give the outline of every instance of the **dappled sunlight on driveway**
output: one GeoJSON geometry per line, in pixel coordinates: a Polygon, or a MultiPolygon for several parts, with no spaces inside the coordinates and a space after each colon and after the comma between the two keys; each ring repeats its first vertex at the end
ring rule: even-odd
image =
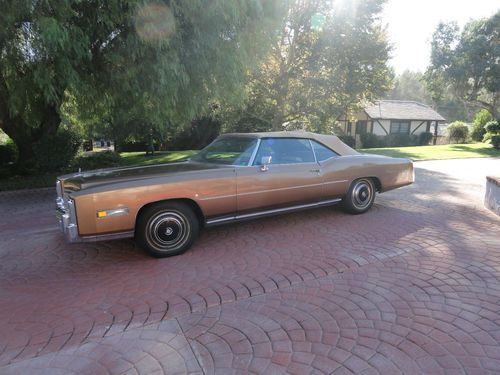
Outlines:
{"type": "Polygon", "coordinates": [[[216,373],[230,368],[245,372],[320,372],[369,370],[385,374],[389,368],[396,373],[465,373],[477,368],[484,373],[500,372],[500,293],[500,219],[482,207],[483,175],[497,169],[499,159],[416,163],[416,184],[379,195],[372,210],[361,216],[346,215],[339,207],[329,207],[207,229],[191,250],[181,256],[161,260],[150,258],[130,240],[67,245],[54,223],[52,201],[54,193],[48,190],[26,193],[0,194],[0,206],[17,214],[0,218],[0,304],[0,372],[10,374],[58,370],[119,373],[125,369],[146,374],[149,367],[173,366],[181,373],[197,372],[216,373]],[[27,233],[19,223],[31,223],[27,233]]]}

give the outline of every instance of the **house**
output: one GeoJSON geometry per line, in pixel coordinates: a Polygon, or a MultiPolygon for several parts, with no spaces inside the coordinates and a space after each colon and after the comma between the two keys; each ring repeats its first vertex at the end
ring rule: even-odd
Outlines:
{"type": "Polygon", "coordinates": [[[354,136],[360,134],[370,133],[381,136],[385,136],[391,134],[412,134],[417,135],[423,132],[434,132],[437,124],[447,121],[443,117],[429,106],[424,104],[413,101],[397,100],[381,100],[367,106],[357,114],[355,121],[349,120],[344,117],[340,119],[341,127],[346,135],[354,136]]]}

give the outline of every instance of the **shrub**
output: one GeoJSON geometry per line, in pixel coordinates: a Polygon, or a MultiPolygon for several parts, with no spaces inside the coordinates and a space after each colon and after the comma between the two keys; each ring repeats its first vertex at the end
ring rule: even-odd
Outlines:
{"type": "Polygon", "coordinates": [[[428,145],[431,141],[433,138],[433,134],[430,132],[423,132],[418,135],[418,145],[428,145]]]}
{"type": "Polygon", "coordinates": [[[491,138],[491,143],[494,148],[499,149],[500,149],[500,135],[492,135],[491,138]]]}
{"type": "Polygon", "coordinates": [[[493,118],[489,111],[485,109],[483,109],[476,113],[473,124],[473,127],[470,134],[472,139],[479,142],[482,141],[486,132],[485,125],[493,119],[493,118]]]}
{"type": "Polygon", "coordinates": [[[406,134],[400,134],[394,133],[396,134],[389,134],[386,138],[387,146],[390,147],[402,147],[416,145],[418,144],[418,136],[414,135],[406,134]]]}
{"type": "Polygon", "coordinates": [[[59,129],[56,134],[45,136],[34,145],[35,160],[40,171],[59,171],[68,167],[75,156],[79,148],[81,142],[79,136],[76,132],[66,129],[59,129]]]}
{"type": "Polygon", "coordinates": [[[469,129],[465,123],[460,121],[456,121],[448,125],[447,130],[448,136],[450,143],[466,143],[468,136],[469,129]]]}
{"type": "Polygon", "coordinates": [[[500,135],[500,122],[496,121],[489,121],[485,126],[485,130],[487,131],[483,138],[483,142],[490,142],[490,140],[493,147],[498,148],[498,142],[499,142],[498,138],[500,135]]]}
{"type": "Polygon", "coordinates": [[[338,135],[338,138],[344,143],[350,147],[354,148],[355,146],[355,138],[349,135],[338,135]]]}
{"type": "MultiPolygon", "coordinates": [[[[182,129],[170,142],[170,148],[177,150],[186,150],[201,149],[214,140],[221,132],[222,123],[221,122],[210,117],[202,117],[202,118],[194,120],[187,126],[182,129]]],[[[256,124],[254,118],[253,121],[248,121],[247,124],[249,128],[242,131],[247,132],[252,132],[260,130],[257,122],[256,124]]],[[[237,124],[240,126],[246,124],[237,124]]],[[[237,131],[241,131],[239,128],[237,131]]]]}
{"type": "Polygon", "coordinates": [[[472,140],[478,142],[479,142],[483,140],[484,135],[486,132],[483,126],[474,124],[471,131],[470,135],[472,140]]]}
{"type": "Polygon", "coordinates": [[[484,128],[485,128],[486,132],[492,134],[492,135],[499,134],[500,134],[500,123],[499,123],[496,121],[491,121],[487,123],[484,128]]]}
{"type": "Polygon", "coordinates": [[[146,142],[139,141],[125,141],[127,142],[122,142],[118,143],[118,145],[117,149],[121,152],[145,152],[148,148],[148,146],[146,142]]]}
{"type": "Polygon", "coordinates": [[[12,177],[12,170],[8,166],[4,167],[0,166],[0,179],[6,179],[10,177],[12,177]]]}
{"type": "Polygon", "coordinates": [[[15,163],[17,159],[17,148],[13,142],[12,140],[8,140],[6,144],[0,145],[0,166],[15,163]]]}
{"type": "Polygon", "coordinates": [[[373,148],[384,147],[385,143],[384,139],[374,134],[368,133],[364,133],[366,134],[361,134],[360,137],[362,143],[362,147],[365,148],[373,148]]]}
{"type": "Polygon", "coordinates": [[[104,151],[88,155],[80,155],[73,161],[72,166],[73,169],[77,169],[80,168],[85,171],[104,168],[115,167],[121,165],[121,158],[119,154],[115,152],[109,151],[104,151]]]}

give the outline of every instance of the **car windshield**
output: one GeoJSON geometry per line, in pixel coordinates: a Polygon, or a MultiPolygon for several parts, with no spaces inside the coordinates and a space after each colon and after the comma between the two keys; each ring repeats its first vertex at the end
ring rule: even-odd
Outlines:
{"type": "Polygon", "coordinates": [[[216,140],[202,150],[197,154],[191,158],[191,160],[201,162],[219,164],[230,165],[247,166],[257,143],[257,139],[244,137],[228,137],[216,140]]]}

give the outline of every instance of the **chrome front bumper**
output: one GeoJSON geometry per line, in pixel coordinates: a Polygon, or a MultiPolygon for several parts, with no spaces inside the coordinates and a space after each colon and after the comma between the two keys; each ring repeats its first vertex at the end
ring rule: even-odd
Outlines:
{"type": "Polygon", "coordinates": [[[76,213],[74,204],[74,200],[68,199],[67,204],[61,196],[56,199],[56,216],[60,226],[61,230],[65,237],[68,242],[81,242],[78,234],[78,227],[76,221],[76,213]]]}
{"type": "Polygon", "coordinates": [[[117,233],[111,233],[86,236],[80,236],[79,234],[76,216],[75,201],[69,197],[65,200],[64,198],[61,181],[57,179],[56,188],[57,193],[56,204],[56,216],[62,231],[67,241],[71,243],[80,242],[92,242],[117,239],[134,237],[134,231],[129,231],[117,233]]]}

